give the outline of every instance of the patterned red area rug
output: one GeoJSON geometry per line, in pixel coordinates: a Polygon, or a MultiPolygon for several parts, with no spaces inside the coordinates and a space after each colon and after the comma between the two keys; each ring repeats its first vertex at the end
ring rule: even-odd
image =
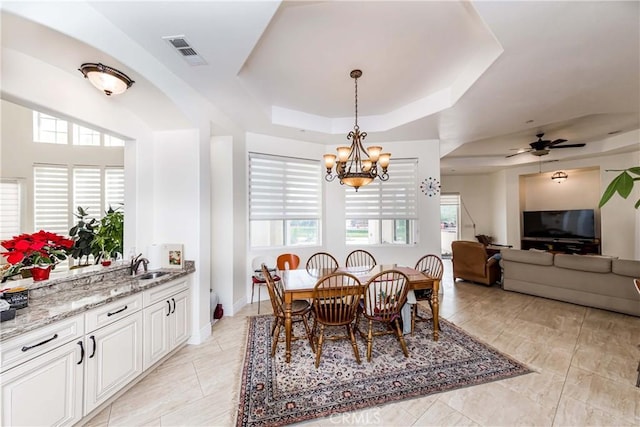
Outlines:
{"type": "MultiPolygon", "coordinates": [[[[358,344],[362,365],[356,363],[352,348],[348,341],[326,341],[318,370],[314,367],[315,357],[307,340],[292,341],[292,361],[288,364],[284,362],[284,343],[279,343],[275,357],[270,358],[272,316],[257,316],[250,319],[236,426],[280,426],[374,406],[517,376],[531,372],[526,366],[479,341],[452,324],[442,319],[439,342],[432,341],[432,324],[428,322],[417,322],[415,336],[405,335],[410,357],[405,359],[397,339],[391,335],[374,338],[371,364],[366,361],[366,342],[358,336],[358,344]]],[[[296,335],[303,335],[301,330],[295,329],[296,335]]],[[[302,328],[295,323],[294,328],[302,328]]]]}

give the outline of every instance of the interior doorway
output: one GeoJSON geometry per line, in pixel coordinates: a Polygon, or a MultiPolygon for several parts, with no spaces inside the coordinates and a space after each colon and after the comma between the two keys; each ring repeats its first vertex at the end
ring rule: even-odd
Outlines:
{"type": "Polygon", "coordinates": [[[457,193],[450,193],[448,194],[442,194],[440,200],[440,213],[441,219],[440,223],[441,233],[441,254],[443,258],[451,258],[452,253],[451,248],[451,243],[456,240],[460,240],[460,195],[457,193]]]}

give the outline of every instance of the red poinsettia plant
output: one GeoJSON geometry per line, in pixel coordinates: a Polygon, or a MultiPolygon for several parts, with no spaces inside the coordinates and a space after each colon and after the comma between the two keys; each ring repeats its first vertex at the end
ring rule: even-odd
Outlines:
{"type": "Polygon", "coordinates": [[[23,267],[55,264],[67,258],[67,254],[73,245],[73,241],[65,237],[52,233],[41,230],[32,234],[22,234],[0,243],[8,251],[1,254],[7,258],[7,262],[13,265],[12,271],[23,267]]]}

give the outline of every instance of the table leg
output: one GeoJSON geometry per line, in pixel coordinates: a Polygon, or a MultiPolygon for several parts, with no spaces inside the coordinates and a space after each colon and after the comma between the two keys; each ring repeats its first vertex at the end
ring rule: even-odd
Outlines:
{"type": "Polygon", "coordinates": [[[285,360],[288,364],[291,359],[291,345],[292,323],[292,296],[285,293],[285,328],[286,346],[285,360]]]}
{"type": "Polygon", "coordinates": [[[433,326],[433,331],[434,341],[438,341],[439,337],[439,290],[440,280],[434,280],[433,284],[432,297],[431,301],[432,301],[433,326]]]}

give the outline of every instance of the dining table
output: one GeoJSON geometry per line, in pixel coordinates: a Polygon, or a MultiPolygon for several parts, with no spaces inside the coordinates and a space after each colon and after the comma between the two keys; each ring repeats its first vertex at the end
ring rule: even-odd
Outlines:
{"type": "Polygon", "coordinates": [[[358,278],[363,293],[366,285],[370,278],[383,271],[396,270],[403,273],[407,276],[410,290],[432,289],[431,304],[433,313],[433,338],[436,342],[439,338],[439,302],[438,295],[440,284],[440,279],[428,275],[411,267],[394,264],[380,264],[372,266],[363,266],[341,267],[334,269],[300,269],[279,271],[278,275],[282,281],[284,292],[285,328],[286,348],[285,359],[288,364],[291,359],[292,315],[292,301],[299,299],[312,299],[316,283],[326,275],[337,272],[342,272],[351,274],[358,278]]]}

